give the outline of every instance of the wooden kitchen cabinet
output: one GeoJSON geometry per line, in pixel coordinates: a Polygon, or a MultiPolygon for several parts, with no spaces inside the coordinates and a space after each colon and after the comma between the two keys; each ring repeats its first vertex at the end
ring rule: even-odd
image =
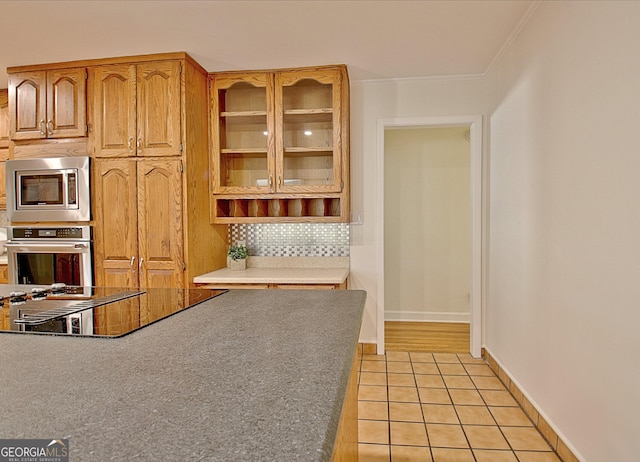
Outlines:
{"type": "Polygon", "coordinates": [[[90,153],[93,157],[93,199],[95,280],[97,285],[116,287],[188,287],[194,276],[226,266],[227,226],[211,224],[209,218],[209,177],[208,124],[207,73],[184,52],[136,57],[90,66],[90,88],[94,129],[89,134],[90,153]]]}
{"type": "Polygon", "coordinates": [[[3,284],[8,284],[8,264],[0,264],[0,283],[3,284]]]}
{"type": "Polygon", "coordinates": [[[97,66],[90,69],[90,84],[93,110],[92,125],[92,156],[97,157],[165,156],[179,156],[183,147],[181,132],[181,85],[182,63],[178,60],[170,61],[154,61],[135,64],[129,63],[97,66]]]}
{"type": "Polygon", "coordinates": [[[6,195],[5,172],[5,162],[8,158],[9,152],[8,148],[9,144],[9,119],[8,96],[8,89],[0,89],[0,210],[6,210],[6,195]]]}
{"type": "Polygon", "coordinates": [[[348,221],[349,199],[348,179],[349,165],[348,111],[349,93],[348,77],[345,66],[327,66],[322,67],[243,73],[239,72],[210,74],[212,142],[212,174],[213,184],[212,221],[222,223],[290,221],[314,221],[327,222],[348,221]]]}
{"type": "Polygon", "coordinates": [[[87,74],[85,68],[38,70],[18,72],[8,68],[9,98],[10,137],[13,141],[53,138],[85,137],[87,132],[86,115],[86,84],[87,74]]]}

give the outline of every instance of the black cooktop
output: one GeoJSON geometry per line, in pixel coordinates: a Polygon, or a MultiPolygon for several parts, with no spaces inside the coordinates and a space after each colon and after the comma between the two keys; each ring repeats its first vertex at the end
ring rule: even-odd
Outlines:
{"type": "Polygon", "coordinates": [[[62,284],[48,287],[13,285],[0,286],[0,296],[3,303],[0,307],[0,333],[79,336],[88,337],[121,337],[228,291],[227,290],[150,288],[140,289],[66,286],[62,284]]]}

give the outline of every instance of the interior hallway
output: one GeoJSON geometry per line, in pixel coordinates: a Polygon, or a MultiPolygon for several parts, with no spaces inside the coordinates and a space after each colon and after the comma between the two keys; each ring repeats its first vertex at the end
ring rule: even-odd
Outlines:
{"type": "Polygon", "coordinates": [[[385,356],[364,354],[360,364],[358,401],[359,423],[359,450],[361,462],[560,462],[559,458],[509,392],[483,359],[474,359],[469,353],[468,324],[385,322],[387,349],[385,356]]]}

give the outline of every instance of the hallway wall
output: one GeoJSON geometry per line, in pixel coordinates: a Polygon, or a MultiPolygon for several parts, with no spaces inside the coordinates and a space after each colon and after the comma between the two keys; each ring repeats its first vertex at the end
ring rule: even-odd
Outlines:
{"type": "Polygon", "coordinates": [[[441,321],[470,322],[471,242],[470,145],[465,136],[469,127],[415,127],[385,129],[385,238],[385,321],[441,321]]]}
{"type": "Polygon", "coordinates": [[[489,291],[487,299],[485,345],[555,426],[584,461],[636,461],[640,450],[640,395],[637,390],[640,374],[638,365],[640,313],[640,207],[638,133],[640,122],[640,2],[565,1],[541,2],[535,14],[489,76],[493,92],[490,120],[489,291]]]}

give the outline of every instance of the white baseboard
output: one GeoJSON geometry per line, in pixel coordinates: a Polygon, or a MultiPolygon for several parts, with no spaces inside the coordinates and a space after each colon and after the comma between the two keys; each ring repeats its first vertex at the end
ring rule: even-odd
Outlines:
{"type": "Polygon", "coordinates": [[[397,321],[420,322],[443,322],[466,323],[470,323],[470,313],[458,312],[430,312],[408,311],[385,311],[385,321],[397,321]]]}

